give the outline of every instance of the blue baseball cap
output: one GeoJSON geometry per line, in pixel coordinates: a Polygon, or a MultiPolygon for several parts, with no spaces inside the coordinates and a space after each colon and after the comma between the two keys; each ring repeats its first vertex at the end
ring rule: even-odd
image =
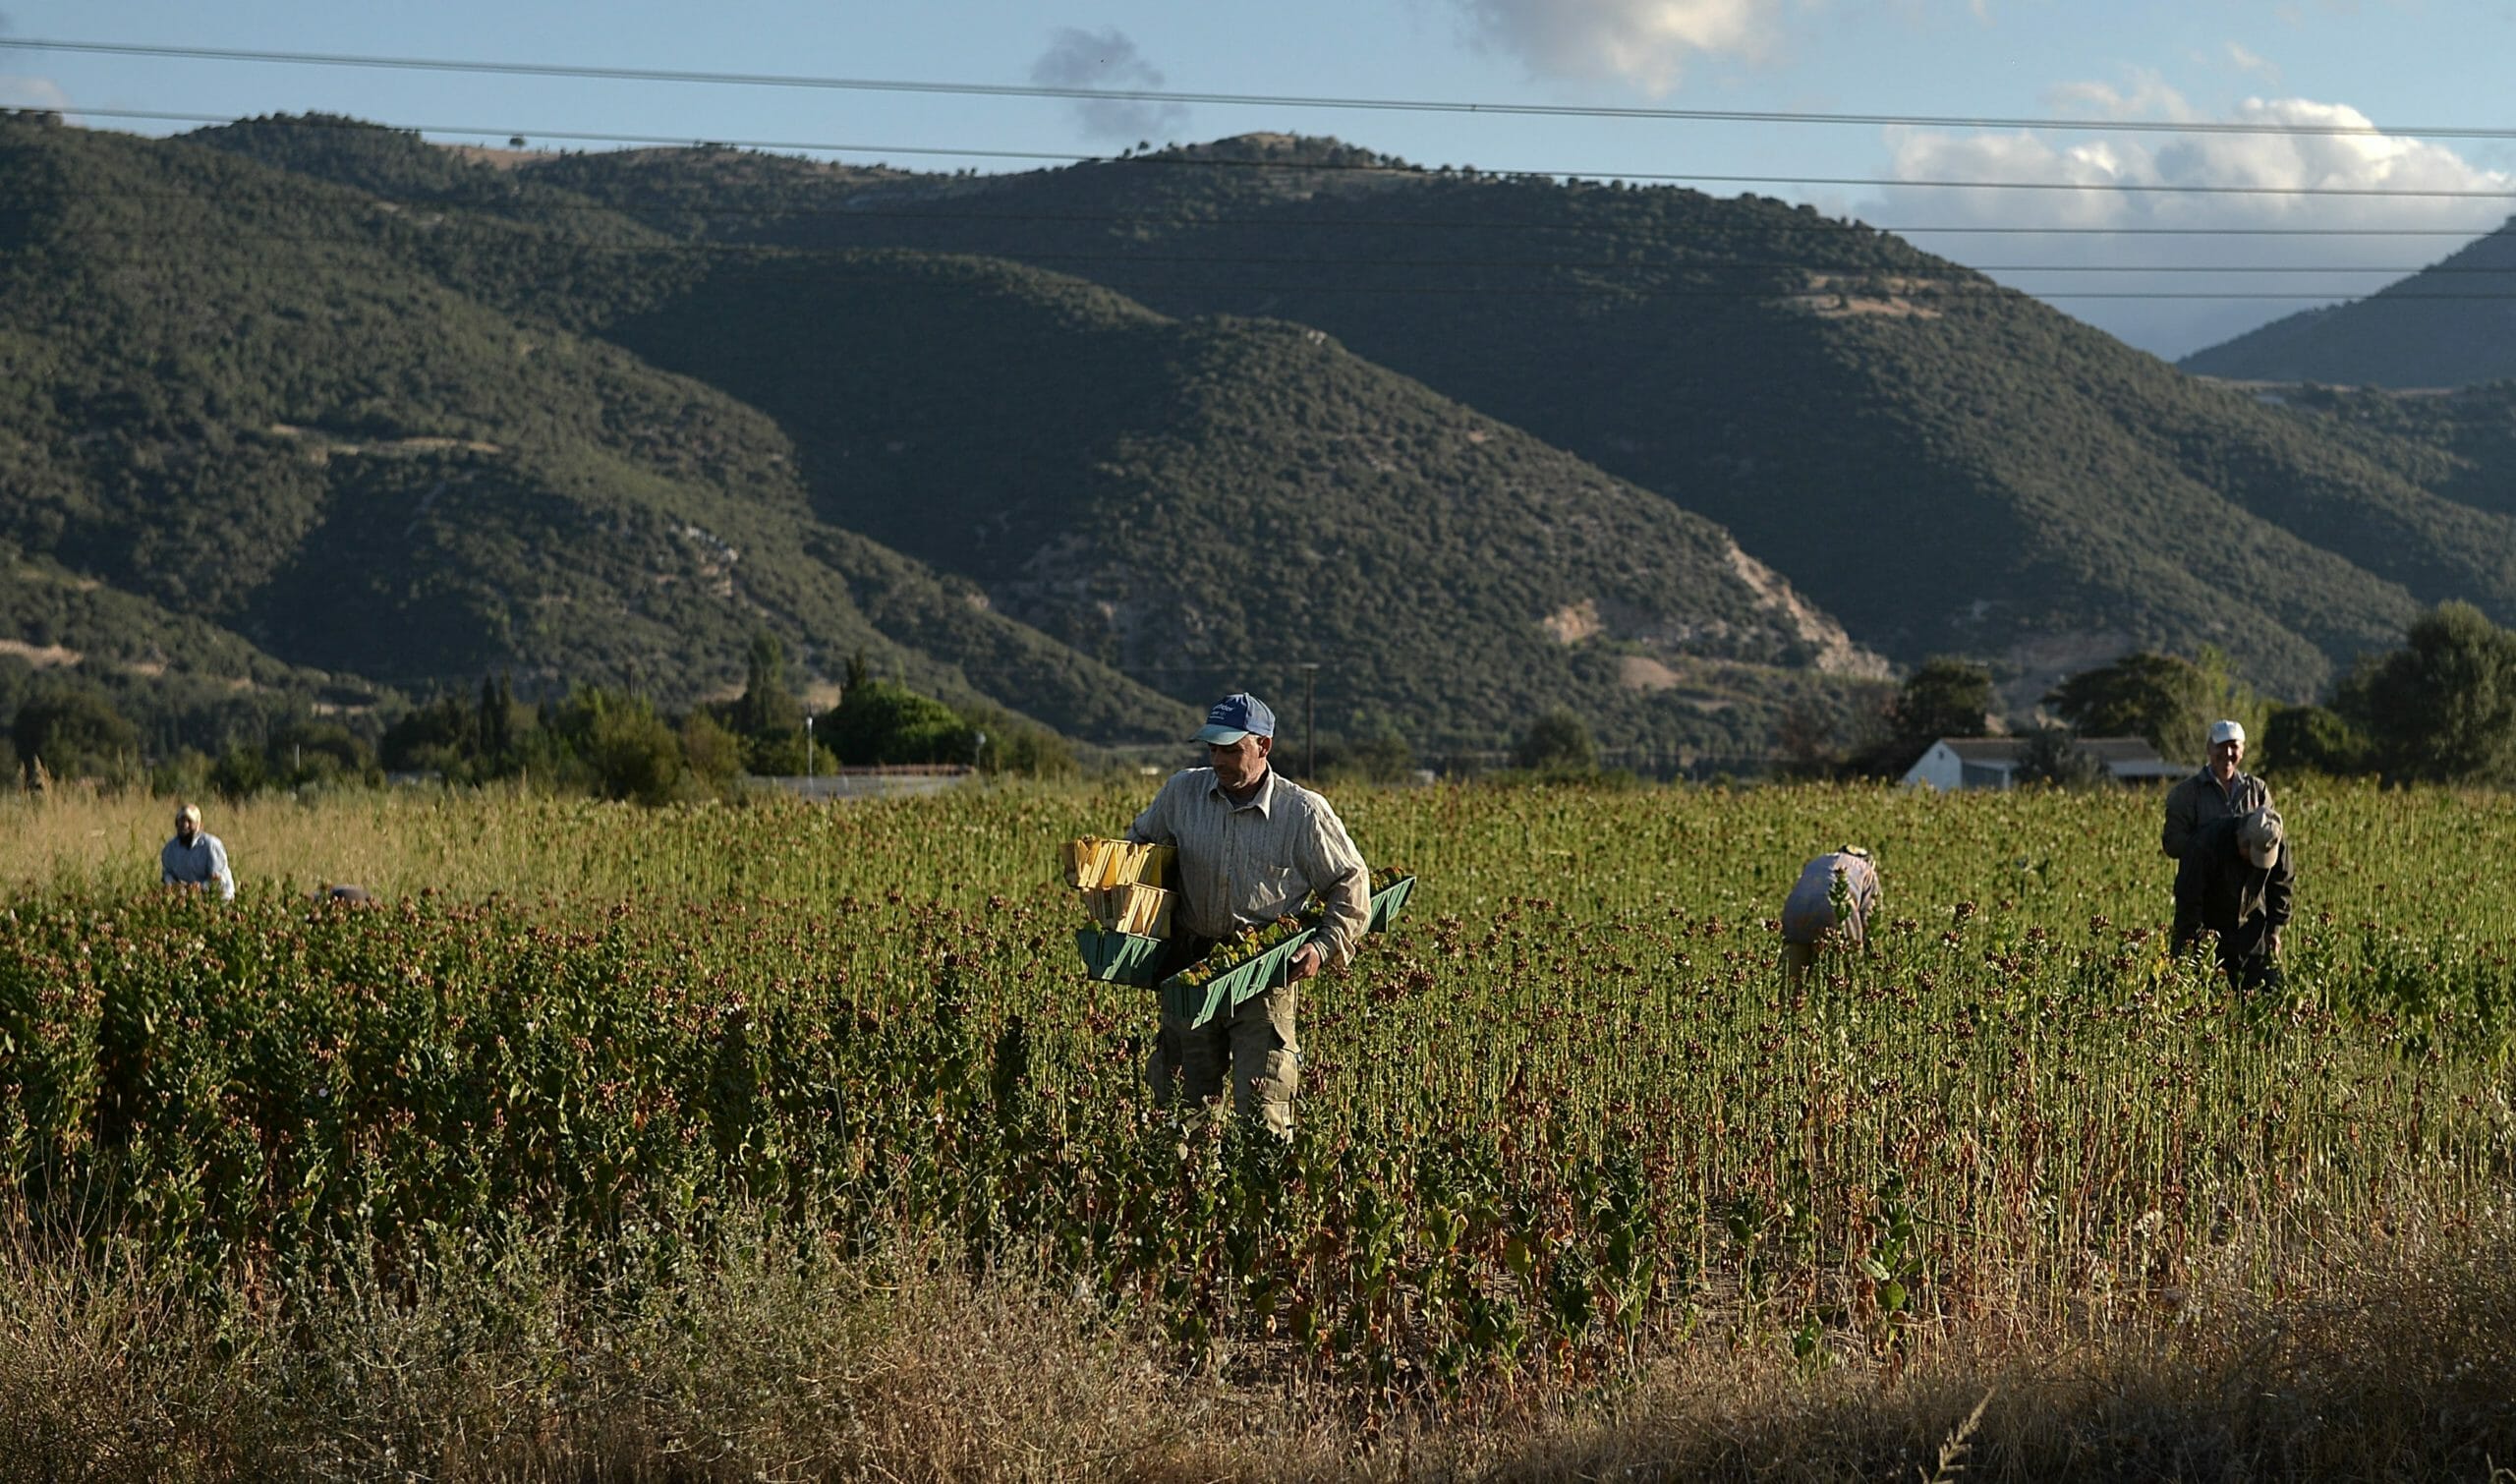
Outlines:
{"type": "Polygon", "coordinates": [[[1211,745],[1230,746],[1251,735],[1272,737],[1277,729],[1274,713],[1265,704],[1247,693],[1234,693],[1219,702],[1209,711],[1206,724],[1196,735],[1195,740],[1211,745]]]}

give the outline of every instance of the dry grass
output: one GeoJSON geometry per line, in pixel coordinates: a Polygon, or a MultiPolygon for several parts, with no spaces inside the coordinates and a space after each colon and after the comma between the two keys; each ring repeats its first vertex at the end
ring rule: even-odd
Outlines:
{"type": "Polygon", "coordinates": [[[881,1264],[810,1262],[774,1238],[655,1296],[579,1290],[527,1263],[444,1278],[418,1293],[331,1292],[294,1326],[184,1304],[110,1260],[39,1260],[19,1242],[0,1277],[0,1479],[2477,1479],[2516,1458],[2516,1239],[2490,1236],[2338,1257],[2306,1296],[2275,1306],[2204,1295],[2151,1326],[2075,1339],[1994,1327],[1924,1341],[1904,1365],[1794,1363],[1784,1345],[1712,1331],[1649,1361],[1622,1392],[1387,1411],[1292,1382],[1236,1385],[1171,1365],[1142,1338],[1017,1276],[974,1283],[928,1247],[881,1264]]]}

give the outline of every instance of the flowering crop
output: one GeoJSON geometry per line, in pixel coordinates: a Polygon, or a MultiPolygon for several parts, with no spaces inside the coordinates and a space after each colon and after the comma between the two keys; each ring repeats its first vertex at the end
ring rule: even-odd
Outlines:
{"type": "Polygon", "coordinates": [[[2242,999],[2198,956],[2171,957],[2152,797],[2103,794],[1951,798],[1825,787],[1745,792],[1422,789],[1339,796],[1366,852],[1416,867],[1414,913],[1365,944],[1351,972],[1305,985],[1303,1103],[1292,1141],[1251,1136],[1215,1112],[1157,1112],[1136,1075],[1154,1025],[1152,992],[1080,976],[1052,843],[1128,806],[1111,791],[988,791],[871,807],[637,810],[483,799],[316,811],[296,861],[274,858],[293,817],[245,815],[224,828],[248,885],[236,908],[156,894],[134,868],[58,841],[146,839],[144,824],[0,812],[0,840],[56,861],[56,879],[0,910],[0,1169],[32,1219],[74,1237],[130,1236],[207,1294],[248,1302],[334,1265],[432,1262],[449,1234],[556,1243],[586,1263],[705,1261],[721,1212],[759,1206],[851,1250],[906,1227],[950,1232],[973,1258],[1032,1253],[1196,1352],[1229,1340],[1384,1396],[1599,1375],[1710,1323],[1815,1357],[2008,1315],[2140,1316],[2202,1281],[2277,1285],[2334,1232],[2432,1230],[2508,1200],[2516,1160],[2508,1072],[2516,915],[2490,868],[2516,832],[2507,800],[2347,789],[2283,797],[2302,862],[2287,999],[2242,999]],[[1770,917],[1806,855],[1849,833],[1875,841],[1887,891],[1865,951],[1831,951],[1799,993],[1775,970],[1770,917]],[[372,840],[380,909],[316,906],[272,881],[327,877],[316,851],[372,840]]]}

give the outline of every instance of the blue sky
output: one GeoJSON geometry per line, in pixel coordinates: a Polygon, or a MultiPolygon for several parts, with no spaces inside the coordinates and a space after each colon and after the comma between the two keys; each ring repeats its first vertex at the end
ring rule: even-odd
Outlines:
{"type": "Polygon", "coordinates": [[[429,7],[371,7],[334,0],[0,0],[0,102],[62,108],[95,127],[165,133],[189,125],[116,117],[108,109],[231,116],[324,109],[406,127],[466,127],[551,143],[557,133],[864,147],[895,164],[999,170],[1023,163],[955,149],[1108,153],[1141,139],[1187,142],[1260,130],[1328,134],[1421,162],[1603,176],[1668,174],[1834,178],[1878,184],[1705,184],[1718,195],[1753,189],[1904,232],[1928,249],[1986,269],[2145,348],[2175,356],[2304,306],[2310,299],[2062,298],[2067,292],[2363,294],[2516,215],[2516,139],[2421,138],[2412,130],[2515,129],[2516,0],[1276,0],[1261,7],[1106,0],[1030,5],[982,0],[872,5],[783,0],[571,5],[548,0],[440,0],[429,7]],[[2383,137],[1951,129],[1108,102],[512,77],[74,54],[8,45],[33,39],[945,83],[1064,85],[1287,96],[2169,123],[2373,124],[2383,137]],[[2428,197],[2218,195],[2094,189],[2132,185],[2446,193],[2428,197]],[[1911,183],[1955,180],[2031,181],[2070,190],[1956,191],[1911,183]],[[1972,234],[1923,228],[2079,227],[2068,235],[1972,234]]]}

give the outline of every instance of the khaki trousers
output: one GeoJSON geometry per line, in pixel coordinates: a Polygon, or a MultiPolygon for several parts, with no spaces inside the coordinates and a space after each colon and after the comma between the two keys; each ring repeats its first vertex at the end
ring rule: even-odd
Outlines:
{"type": "Polygon", "coordinates": [[[1158,1106],[1171,1107],[1183,1095],[1194,1105],[1222,1096],[1228,1071],[1235,1115],[1256,1114],[1278,1135],[1289,1138],[1299,1078],[1299,1053],[1294,1024],[1300,986],[1285,982],[1193,1029],[1165,1010],[1146,1071],[1158,1106]]]}

